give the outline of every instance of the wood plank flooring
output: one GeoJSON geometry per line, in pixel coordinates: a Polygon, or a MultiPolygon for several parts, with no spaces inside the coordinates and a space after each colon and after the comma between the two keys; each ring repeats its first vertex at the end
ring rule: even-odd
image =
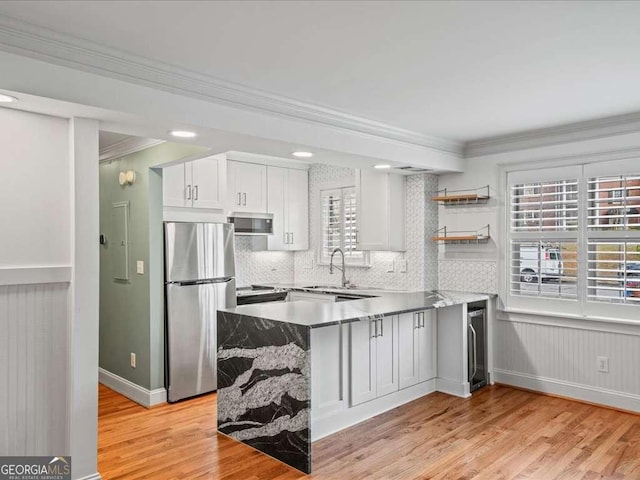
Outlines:
{"type": "MultiPolygon", "coordinates": [[[[313,479],[350,480],[371,479],[504,480],[640,480],[640,416],[500,386],[485,387],[468,400],[435,393],[319,441],[313,444],[313,479]]],[[[217,434],[215,394],[172,405],[164,405],[148,410],[101,385],[99,392],[99,470],[105,480],[126,479],[156,479],[285,480],[306,478],[303,474],[244,445],[217,434]]]]}

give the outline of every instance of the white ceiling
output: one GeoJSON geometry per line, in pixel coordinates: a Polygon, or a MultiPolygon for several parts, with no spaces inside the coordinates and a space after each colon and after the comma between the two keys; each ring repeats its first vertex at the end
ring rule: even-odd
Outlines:
{"type": "Polygon", "coordinates": [[[640,110],[640,2],[557,1],[553,2],[376,2],[354,1],[333,2],[75,1],[2,1],[0,12],[56,31],[199,73],[422,133],[463,141],[640,110]]]}
{"type": "Polygon", "coordinates": [[[123,141],[131,138],[131,136],[119,133],[110,132],[101,130],[99,133],[99,148],[101,153],[106,149],[113,146],[117,145],[123,141]]]}

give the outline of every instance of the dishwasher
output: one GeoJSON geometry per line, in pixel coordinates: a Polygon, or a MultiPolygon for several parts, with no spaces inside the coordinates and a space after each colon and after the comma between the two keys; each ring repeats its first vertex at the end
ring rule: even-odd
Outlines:
{"type": "Polygon", "coordinates": [[[468,311],[467,319],[468,333],[468,378],[470,385],[470,391],[472,392],[484,386],[488,383],[487,354],[487,333],[486,308],[473,308],[468,311]]]}

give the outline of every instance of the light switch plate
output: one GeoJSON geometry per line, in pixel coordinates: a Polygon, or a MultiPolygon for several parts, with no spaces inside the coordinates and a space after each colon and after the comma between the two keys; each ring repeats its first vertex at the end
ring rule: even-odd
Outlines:
{"type": "Polygon", "coordinates": [[[137,261],[136,264],[136,270],[137,274],[143,275],[144,273],[144,261],[137,261]]]}
{"type": "Polygon", "coordinates": [[[395,272],[395,262],[393,261],[389,261],[387,264],[387,273],[391,273],[395,272]]]}
{"type": "Polygon", "coordinates": [[[407,260],[403,259],[401,260],[399,260],[399,269],[401,273],[406,273],[407,271],[407,260]]]}

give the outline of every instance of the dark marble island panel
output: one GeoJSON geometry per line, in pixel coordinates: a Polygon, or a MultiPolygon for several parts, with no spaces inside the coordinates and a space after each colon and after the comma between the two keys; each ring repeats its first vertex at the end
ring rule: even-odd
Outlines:
{"type": "Polygon", "coordinates": [[[310,409],[310,328],[306,326],[233,313],[218,311],[218,355],[217,361],[218,379],[217,405],[218,409],[218,431],[255,448],[306,473],[311,472],[310,409]]]}

